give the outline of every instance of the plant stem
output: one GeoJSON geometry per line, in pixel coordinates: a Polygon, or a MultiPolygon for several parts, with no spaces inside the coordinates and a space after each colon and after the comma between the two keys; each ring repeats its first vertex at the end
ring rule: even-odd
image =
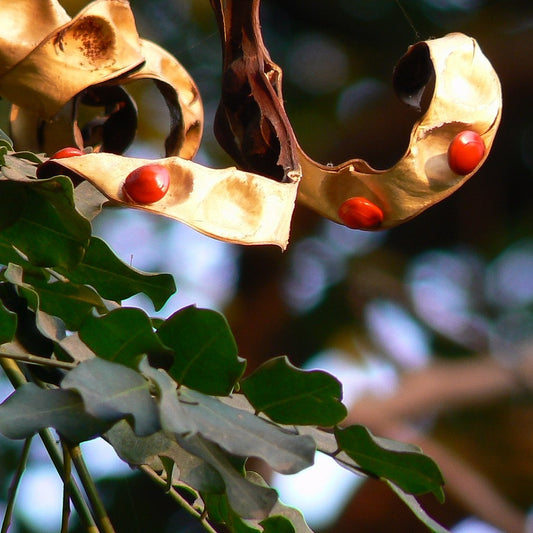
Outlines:
{"type": "Polygon", "coordinates": [[[72,474],[70,455],[63,441],[62,442],[64,467],[63,474],[63,499],[62,510],[61,533],[68,533],[70,514],[70,482],[72,474]]]}
{"type": "Polygon", "coordinates": [[[87,468],[79,445],[73,445],[65,440],[68,450],[81,482],[84,488],[100,528],[103,533],[116,533],[107,514],[107,512],[98,492],[95,484],[87,468]]]}
{"type": "MultiPolygon", "coordinates": [[[[72,501],[82,523],[85,527],[88,533],[98,533],[98,529],[92,516],[91,512],[76,483],[71,477],[69,482],[72,501]]],[[[61,453],[57,446],[55,438],[49,429],[44,429],[39,432],[40,437],[58,473],[62,475],[64,467],[61,453]]],[[[0,356],[0,364],[15,389],[28,382],[15,361],[0,356]]]]}
{"type": "Polygon", "coordinates": [[[60,368],[67,370],[71,370],[77,366],[77,363],[72,363],[38,356],[30,354],[21,354],[6,352],[0,350],[0,357],[6,357],[4,358],[20,361],[26,363],[46,366],[60,368]]]}
{"type": "Polygon", "coordinates": [[[8,502],[4,518],[2,524],[1,533],[7,533],[10,525],[15,503],[16,495],[22,476],[25,470],[26,465],[30,449],[32,439],[31,437],[27,439],[26,438],[22,451],[20,460],[14,476],[9,488],[8,497],[8,502]]]}
{"type": "Polygon", "coordinates": [[[140,465],[138,468],[158,484],[163,487],[170,496],[185,510],[196,519],[199,520],[204,529],[210,533],[217,533],[217,531],[207,522],[202,513],[199,512],[182,497],[174,488],[168,489],[168,483],[157,474],[153,469],[146,465],[140,465]]]}

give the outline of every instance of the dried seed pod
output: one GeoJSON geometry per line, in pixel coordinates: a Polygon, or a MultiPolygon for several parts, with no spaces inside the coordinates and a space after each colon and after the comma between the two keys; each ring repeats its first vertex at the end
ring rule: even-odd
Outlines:
{"type": "Polygon", "coordinates": [[[62,146],[91,144],[94,149],[122,153],[134,138],[137,124],[137,108],[125,90],[117,85],[117,80],[125,84],[141,79],[152,79],[163,96],[169,109],[171,128],[165,143],[166,155],[179,155],[185,158],[192,158],[198,150],[203,130],[203,107],[196,84],[175,57],[153,43],[139,38],[129,3],[122,0],[95,0],[71,20],[56,0],[26,0],[20,9],[7,9],[0,32],[0,43],[9,43],[0,52],[0,94],[12,102],[11,123],[12,137],[17,148],[49,153],[54,152],[62,146]],[[105,111],[103,116],[97,118],[97,128],[91,123],[82,134],[77,123],[78,104],[83,99],[91,105],[101,104],[105,111]],[[36,32],[32,30],[37,9],[39,13],[36,32]],[[22,31],[25,27],[32,36],[30,41],[22,31]]]}
{"type": "Polygon", "coordinates": [[[500,121],[502,101],[500,82],[492,67],[475,40],[460,33],[454,33],[441,38],[418,43],[411,47],[397,68],[395,86],[401,98],[411,105],[419,108],[425,90],[432,90],[427,110],[413,126],[409,146],[401,160],[389,170],[375,170],[363,160],[352,160],[335,167],[321,165],[312,160],[299,148],[302,177],[298,198],[302,202],[332,220],[343,223],[337,207],[350,197],[370,198],[383,209],[383,221],[378,228],[392,227],[412,218],[427,208],[448,196],[465,182],[486,158],[491,147],[500,121]],[[455,136],[463,130],[476,130],[485,146],[484,152],[473,167],[465,168],[466,172],[457,173],[448,165],[448,149],[455,136]]]}
{"type": "Polygon", "coordinates": [[[290,182],[281,183],[255,174],[240,171],[234,168],[212,169],[178,157],[172,157],[155,160],[139,159],[104,153],[93,153],[78,157],[50,161],[42,165],[43,176],[46,172],[47,165],[54,165],[54,169],[63,168],[65,172],[74,173],[90,182],[108,198],[115,203],[176,219],[211,237],[240,244],[275,244],[285,249],[288,243],[291,220],[297,191],[299,176],[295,175],[290,182]],[[132,199],[127,197],[123,188],[125,176],[145,165],[159,165],[168,171],[170,182],[166,194],[154,204],[132,203],[132,199]]]}

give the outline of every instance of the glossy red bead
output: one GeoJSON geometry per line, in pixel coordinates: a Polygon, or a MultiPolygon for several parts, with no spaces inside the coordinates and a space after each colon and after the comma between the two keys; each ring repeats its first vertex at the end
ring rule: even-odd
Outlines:
{"type": "Polygon", "coordinates": [[[461,175],[467,175],[474,171],[481,162],[485,154],[486,148],[483,140],[479,134],[470,130],[465,130],[456,135],[449,146],[448,153],[448,163],[451,170],[455,173],[461,175]]]}
{"type": "Polygon", "coordinates": [[[346,226],[355,229],[376,229],[383,221],[383,211],[375,204],[363,197],[351,197],[344,202],[340,207],[338,213],[340,218],[346,226]]]}
{"type": "Polygon", "coordinates": [[[84,152],[80,149],[76,147],[66,147],[61,149],[54,153],[51,157],[51,159],[58,159],[84,155],[84,152]]]}
{"type": "Polygon", "coordinates": [[[128,197],[136,203],[147,204],[153,203],[158,201],[164,197],[169,188],[170,182],[170,175],[167,168],[158,164],[149,164],[140,167],[132,171],[127,177],[124,183],[124,190],[128,197]]]}

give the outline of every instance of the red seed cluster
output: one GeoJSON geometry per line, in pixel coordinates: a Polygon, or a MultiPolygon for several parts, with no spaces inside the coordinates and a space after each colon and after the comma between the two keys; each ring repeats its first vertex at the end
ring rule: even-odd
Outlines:
{"type": "Polygon", "coordinates": [[[170,184],[170,175],[167,168],[158,164],[149,164],[140,167],[132,171],[127,177],[124,183],[124,190],[126,194],[132,201],[142,204],[150,204],[158,201],[162,199],[168,191],[170,184]]]}
{"type": "Polygon", "coordinates": [[[383,211],[375,204],[363,197],[351,197],[344,202],[340,207],[338,213],[340,218],[346,226],[355,229],[376,229],[383,221],[383,211]]]}
{"type": "Polygon", "coordinates": [[[486,148],[483,140],[479,134],[470,130],[465,130],[456,135],[449,146],[448,153],[448,162],[449,166],[454,173],[461,175],[467,175],[474,171],[481,162],[485,154],[486,148]]]}

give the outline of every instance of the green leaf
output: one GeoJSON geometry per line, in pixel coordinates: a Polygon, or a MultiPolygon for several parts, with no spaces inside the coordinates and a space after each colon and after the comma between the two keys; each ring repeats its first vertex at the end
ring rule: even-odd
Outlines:
{"type": "Polygon", "coordinates": [[[17,265],[10,264],[5,274],[5,278],[18,287],[19,295],[27,299],[34,311],[41,310],[50,315],[61,318],[69,330],[77,330],[94,307],[100,312],[107,312],[107,308],[100,296],[90,287],[57,280],[52,278],[48,275],[39,278],[26,273],[17,265]]]}
{"type": "Polygon", "coordinates": [[[409,494],[421,494],[433,492],[439,501],[444,502],[444,495],[442,487],[444,481],[441,472],[433,460],[420,452],[410,452],[398,451],[390,446],[391,441],[374,437],[366,427],[359,425],[355,425],[343,429],[335,428],[335,437],[340,448],[364,470],[378,477],[389,480],[409,494]]]}
{"type": "Polygon", "coordinates": [[[316,370],[306,371],[299,369],[292,365],[286,357],[282,356],[267,361],[241,382],[241,389],[255,409],[266,414],[276,422],[285,424],[306,425],[332,426],[344,419],[347,413],[345,406],[341,403],[342,395],[342,387],[339,381],[328,373],[316,370]]]}
{"type": "Polygon", "coordinates": [[[189,306],[173,314],[158,330],[158,334],[164,344],[174,350],[175,358],[169,373],[177,382],[206,394],[219,395],[229,395],[245,369],[245,361],[239,357],[235,340],[224,317],[215,311],[189,306]]]}
{"type": "Polygon", "coordinates": [[[172,444],[171,435],[161,431],[145,436],[141,437],[135,434],[129,423],[125,420],[121,420],[114,425],[105,435],[107,439],[113,447],[121,459],[131,465],[137,465],[152,464],[158,461],[158,456],[169,450],[172,444]]]}
{"type": "Polygon", "coordinates": [[[3,146],[9,149],[10,151],[13,150],[13,143],[11,139],[4,131],[0,129],[0,146],[3,146]]]}
{"type": "Polygon", "coordinates": [[[404,502],[411,510],[419,520],[429,528],[429,530],[435,533],[450,533],[448,530],[439,524],[426,513],[414,496],[407,494],[396,485],[390,481],[386,480],[386,482],[390,487],[404,502]]]}
{"type": "Polygon", "coordinates": [[[210,520],[217,523],[224,524],[230,533],[260,533],[262,530],[252,526],[243,520],[241,518],[230,506],[227,496],[224,494],[202,494],[202,498],[204,501],[210,520]]]}
{"type": "Polygon", "coordinates": [[[89,221],[80,215],[74,207],[72,182],[67,178],[59,176],[48,180],[30,180],[19,182],[0,180],[0,214],[7,211],[8,215],[0,215],[0,244],[4,248],[13,246],[20,250],[31,263],[37,266],[72,268],[82,259],[90,237],[91,229],[89,221]],[[18,216],[13,220],[14,204],[19,211],[18,216]]]}
{"type": "Polygon", "coordinates": [[[177,439],[180,446],[190,453],[202,459],[217,471],[224,481],[229,502],[233,510],[237,512],[242,518],[263,519],[268,516],[277,499],[277,494],[275,490],[257,485],[246,479],[240,472],[235,469],[228,456],[215,444],[198,435],[192,435],[187,437],[177,439]]]}
{"type": "Polygon", "coordinates": [[[195,424],[198,432],[205,438],[213,442],[231,454],[243,457],[251,456],[260,458],[267,462],[274,470],[284,474],[292,474],[313,465],[316,447],[312,438],[291,433],[259,417],[240,409],[236,409],[217,399],[192,390],[180,388],[178,392],[183,411],[195,424]]]}
{"type": "Polygon", "coordinates": [[[122,262],[102,239],[92,236],[87,251],[83,260],[75,269],[68,272],[61,272],[72,281],[76,283],[89,285],[95,288],[102,297],[116,301],[120,301],[142,292],[150,298],[156,310],[159,310],[176,290],[174,279],[170,274],[153,274],[142,272],[122,262]]]}
{"type": "Polygon", "coordinates": [[[290,521],[286,518],[282,516],[272,516],[260,522],[261,527],[262,526],[265,533],[296,533],[294,528],[290,521]]]}
{"type": "Polygon", "coordinates": [[[149,383],[138,373],[127,367],[98,358],[94,358],[81,363],[67,374],[61,383],[61,389],[74,389],[81,395],[88,413],[97,418],[114,422],[125,417],[132,421],[136,434],[142,436],[153,434],[160,429],[159,419],[157,407],[150,394],[149,383]]]}
{"type": "Polygon", "coordinates": [[[10,342],[14,338],[17,327],[17,315],[6,308],[0,299],[0,344],[10,342]]]}
{"type": "Polygon", "coordinates": [[[108,421],[100,420],[92,416],[85,411],[82,398],[75,391],[42,389],[32,383],[27,383],[20,387],[0,405],[0,433],[11,439],[21,439],[26,438],[47,427],[52,427],[73,442],[79,442],[93,438],[105,432],[111,425],[108,421]]]}
{"type": "Polygon", "coordinates": [[[134,308],[118,308],[101,317],[88,316],[79,330],[79,335],[82,341],[96,354],[101,358],[134,368],[136,368],[144,354],[162,357],[166,354],[171,359],[171,351],[163,345],[153,329],[150,318],[140,309],[134,308]]]}
{"type": "MultiPolygon", "coordinates": [[[[278,500],[271,512],[271,518],[284,517],[291,525],[294,529],[295,533],[314,533],[307,524],[301,512],[294,508],[285,505],[278,500]]],[[[269,532],[287,531],[283,528],[289,525],[282,522],[271,521],[271,526],[278,526],[282,529],[267,529],[262,522],[260,524],[265,527],[265,532],[269,532]]]]}
{"type": "Polygon", "coordinates": [[[93,220],[102,210],[103,204],[107,202],[108,200],[101,192],[88,181],[83,181],[74,188],[74,199],[77,209],[83,216],[89,220],[93,220]]]}
{"type": "Polygon", "coordinates": [[[185,410],[185,404],[178,399],[177,384],[166,372],[150,367],[145,359],[140,365],[140,369],[144,375],[152,380],[158,389],[158,400],[161,426],[166,432],[182,435],[196,433],[198,429],[194,419],[189,416],[185,410]]]}

